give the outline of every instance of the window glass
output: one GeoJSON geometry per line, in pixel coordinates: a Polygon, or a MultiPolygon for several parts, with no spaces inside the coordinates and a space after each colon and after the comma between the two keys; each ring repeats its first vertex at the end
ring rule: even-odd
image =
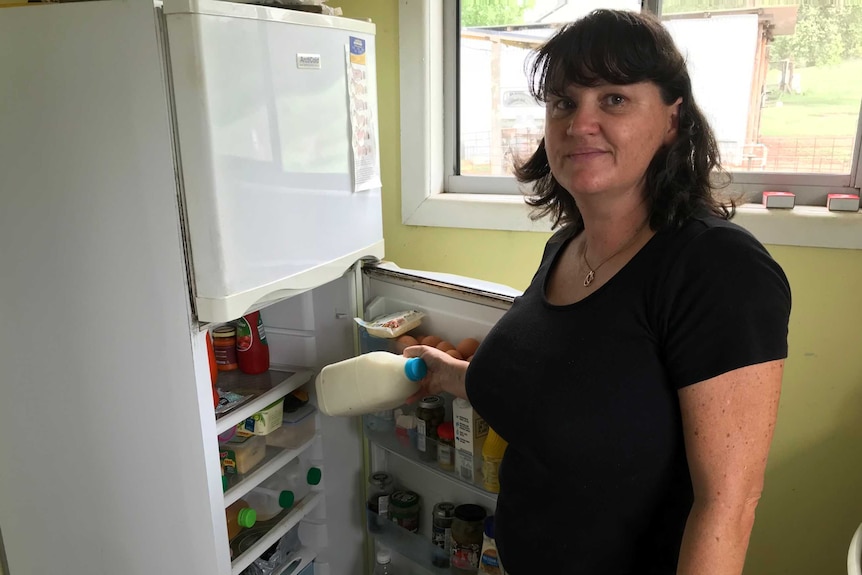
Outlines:
{"type": "MultiPolygon", "coordinates": [[[[850,175],[862,94],[862,3],[839,0],[833,2],[792,5],[795,0],[662,0],[661,17],[688,61],[697,100],[710,120],[719,141],[724,165],[735,172],[779,172],[850,175]]],[[[553,34],[561,23],[571,21],[598,7],[640,10],[640,0],[461,0],[460,5],[460,42],[458,54],[458,172],[462,175],[510,175],[512,160],[532,153],[542,136],[545,110],[529,96],[525,71],[531,50],[553,34]]]]}

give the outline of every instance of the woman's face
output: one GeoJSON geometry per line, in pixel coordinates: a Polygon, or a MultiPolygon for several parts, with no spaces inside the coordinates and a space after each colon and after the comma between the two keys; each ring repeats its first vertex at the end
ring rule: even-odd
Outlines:
{"type": "Polygon", "coordinates": [[[646,170],[659,149],[671,143],[676,137],[678,112],[681,99],[670,105],[664,104],[657,85],[650,81],[627,85],[615,85],[604,83],[594,86],[569,85],[564,96],[551,96],[546,106],[545,143],[550,169],[558,183],[576,197],[597,194],[619,194],[636,193],[639,198],[643,195],[646,170]]]}

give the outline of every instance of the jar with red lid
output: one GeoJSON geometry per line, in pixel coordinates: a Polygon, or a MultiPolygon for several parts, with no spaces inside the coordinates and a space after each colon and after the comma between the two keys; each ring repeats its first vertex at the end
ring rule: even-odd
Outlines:
{"type": "Polygon", "coordinates": [[[455,467],[455,447],[454,442],[455,436],[454,425],[452,421],[447,421],[440,424],[437,428],[438,441],[437,450],[437,459],[438,465],[442,470],[449,471],[454,471],[455,467]]]}

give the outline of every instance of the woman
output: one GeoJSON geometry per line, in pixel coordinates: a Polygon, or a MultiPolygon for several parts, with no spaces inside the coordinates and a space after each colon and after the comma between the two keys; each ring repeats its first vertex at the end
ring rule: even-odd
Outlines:
{"type": "Polygon", "coordinates": [[[544,140],[532,157],[515,172],[521,181],[533,183],[535,195],[527,201],[561,228],[547,243],[542,262],[529,287],[486,337],[469,365],[427,346],[407,347],[405,356],[422,356],[431,368],[420,393],[446,392],[469,399],[475,408],[510,444],[501,467],[496,533],[503,566],[511,573],[739,575],[742,570],[778,406],[790,308],[790,289],[781,269],[752,235],[728,221],[733,212],[715,198],[710,178],[720,168],[715,138],[693,98],[686,64],[667,32],[653,16],[601,9],[562,29],[540,49],[532,69],[533,94],[547,105],[544,140]]]}

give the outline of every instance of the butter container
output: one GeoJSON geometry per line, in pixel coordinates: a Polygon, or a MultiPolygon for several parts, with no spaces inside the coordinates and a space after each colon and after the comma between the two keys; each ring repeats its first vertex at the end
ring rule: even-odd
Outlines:
{"type": "Polygon", "coordinates": [[[237,426],[237,435],[246,437],[252,435],[266,435],[281,427],[283,415],[283,397],[245,420],[237,426]]]}
{"type": "Polygon", "coordinates": [[[266,448],[265,437],[255,436],[244,437],[236,436],[229,441],[219,444],[220,459],[224,475],[245,474],[264,459],[266,448]]]}
{"type": "Polygon", "coordinates": [[[283,413],[282,426],[265,436],[267,445],[290,449],[300,447],[314,436],[316,430],[315,423],[316,408],[312,404],[307,404],[294,411],[283,413]]]}

